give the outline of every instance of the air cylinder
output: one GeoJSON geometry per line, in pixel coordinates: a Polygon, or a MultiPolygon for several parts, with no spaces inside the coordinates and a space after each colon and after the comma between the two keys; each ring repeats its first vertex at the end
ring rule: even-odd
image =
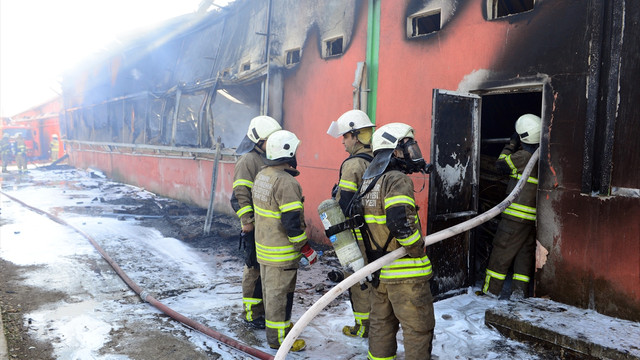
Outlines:
{"type": "MultiPolygon", "coordinates": [[[[329,239],[334,248],[339,261],[344,268],[351,272],[359,271],[365,264],[361,251],[350,229],[345,230],[330,236],[329,239]]],[[[335,199],[327,199],[318,206],[318,213],[325,229],[327,230],[332,226],[345,222],[345,217],[338,203],[335,199]]]]}

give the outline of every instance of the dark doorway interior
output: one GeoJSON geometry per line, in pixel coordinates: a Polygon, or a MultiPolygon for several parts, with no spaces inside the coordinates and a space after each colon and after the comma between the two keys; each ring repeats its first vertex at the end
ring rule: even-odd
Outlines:
{"type": "MultiPolygon", "coordinates": [[[[542,95],[541,91],[511,93],[489,94],[482,95],[481,126],[479,197],[478,213],[483,213],[496,205],[506,197],[506,191],[509,177],[501,177],[495,170],[495,162],[504,146],[514,132],[514,125],[519,116],[526,113],[530,113],[540,116],[542,107],[542,95]]],[[[472,272],[472,277],[476,286],[483,286],[485,271],[492,248],[492,241],[500,219],[500,215],[473,230],[472,240],[472,254],[474,266],[472,272]]],[[[502,290],[506,292],[511,286],[507,282],[502,290]]]]}

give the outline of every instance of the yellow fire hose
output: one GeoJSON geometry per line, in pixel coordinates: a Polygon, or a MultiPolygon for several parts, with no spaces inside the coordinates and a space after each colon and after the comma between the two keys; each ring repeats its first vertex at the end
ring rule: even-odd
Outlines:
{"type": "MultiPolygon", "coordinates": [[[[349,276],[330,290],[311,306],[295,324],[284,340],[274,358],[276,360],[283,360],[290,350],[293,343],[313,318],[332,301],[342,293],[374,272],[393,261],[406,255],[406,249],[402,247],[393,251],[379,259],[367,265],[358,271],[349,276]]],[[[425,247],[441,241],[471,229],[493,218],[503,212],[515,199],[520,193],[524,185],[539,157],[539,148],[534,153],[524,169],[522,176],[510,194],[499,204],[484,213],[466,221],[446,229],[439,231],[424,238],[425,243],[425,247]]]]}

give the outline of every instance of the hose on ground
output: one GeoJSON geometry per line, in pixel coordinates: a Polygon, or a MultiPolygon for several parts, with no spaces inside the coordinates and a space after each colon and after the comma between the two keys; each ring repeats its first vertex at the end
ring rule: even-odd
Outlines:
{"type": "Polygon", "coordinates": [[[117,273],[120,277],[142,300],[147,302],[175,320],[216,340],[242,352],[263,360],[272,360],[274,356],[249,346],[216,331],[181,314],[173,310],[156,299],[130,279],[128,276],[119,266],[90,235],[75,227],[61,218],[42,210],[29,205],[18,199],[1,191],[0,193],[8,198],[37,213],[45,216],[57,223],[69,227],[86,238],[117,273]]]}
{"type": "MultiPolygon", "coordinates": [[[[374,272],[393,261],[406,255],[406,249],[401,247],[371,263],[349,276],[326,293],[307,310],[295,324],[284,340],[275,356],[275,360],[283,360],[290,350],[293,343],[313,318],[332,301],[342,293],[374,272]]],[[[425,243],[425,247],[469,230],[487,221],[503,212],[515,199],[520,193],[534,166],[538,162],[539,152],[538,148],[534,153],[524,169],[521,177],[513,190],[504,200],[494,207],[482,214],[466,221],[446,229],[439,231],[424,238],[425,243]]]]}

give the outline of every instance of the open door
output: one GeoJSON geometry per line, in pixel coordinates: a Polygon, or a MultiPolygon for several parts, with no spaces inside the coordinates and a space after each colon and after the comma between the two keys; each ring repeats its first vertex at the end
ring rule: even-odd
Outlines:
{"type": "MultiPolygon", "coordinates": [[[[431,162],[434,167],[430,175],[427,230],[429,234],[455,225],[477,215],[478,208],[479,160],[479,148],[480,144],[479,131],[481,97],[471,94],[457,93],[434,88],[433,99],[431,153],[431,162]]],[[[434,276],[431,282],[432,291],[436,299],[455,290],[469,286],[471,281],[472,257],[469,231],[430,246],[426,250],[433,264],[434,276]]]]}

